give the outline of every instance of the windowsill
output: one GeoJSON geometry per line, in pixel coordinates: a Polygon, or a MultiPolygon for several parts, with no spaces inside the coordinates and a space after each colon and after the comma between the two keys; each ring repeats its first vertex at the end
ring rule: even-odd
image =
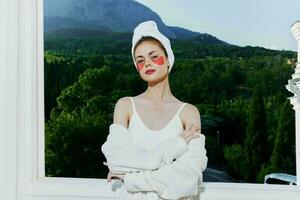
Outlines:
{"type": "MultiPolygon", "coordinates": [[[[114,186],[120,185],[120,181],[114,181],[107,184],[106,179],[78,178],[67,178],[45,177],[46,178],[37,179],[27,186],[25,194],[31,196],[46,196],[83,197],[96,198],[94,197],[103,198],[117,198],[117,192],[113,192],[111,188],[113,184],[114,186]]],[[[199,190],[201,194],[200,195],[206,196],[210,199],[209,197],[218,195],[222,196],[235,197],[239,196],[240,197],[245,195],[245,197],[249,196],[253,196],[261,198],[263,194],[264,195],[268,195],[266,197],[272,196],[272,200],[275,196],[279,197],[286,196],[300,196],[300,187],[296,186],[288,185],[255,184],[245,183],[227,183],[205,182],[200,186],[199,190]]]]}

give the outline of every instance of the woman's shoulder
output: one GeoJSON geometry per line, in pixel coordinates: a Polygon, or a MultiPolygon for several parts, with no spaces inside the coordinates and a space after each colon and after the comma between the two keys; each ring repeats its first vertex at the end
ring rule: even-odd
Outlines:
{"type": "Polygon", "coordinates": [[[196,112],[200,113],[199,112],[198,108],[194,105],[190,103],[186,102],[184,102],[186,105],[184,107],[185,112],[190,113],[198,113],[196,112]]]}
{"type": "Polygon", "coordinates": [[[120,123],[127,126],[128,124],[129,117],[132,109],[130,97],[126,96],[118,99],[115,105],[114,112],[114,120],[113,118],[114,123],[120,123]]]}
{"type": "Polygon", "coordinates": [[[130,98],[132,97],[126,96],[119,98],[117,102],[116,101],[116,105],[124,107],[125,106],[126,106],[131,103],[131,102],[130,98]]]}
{"type": "Polygon", "coordinates": [[[183,108],[181,112],[181,118],[183,123],[185,127],[190,124],[200,125],[201,121],[200,120],[200,113],[199,109],[195,105],[185,102],[186,104],[183,108]]]}
{"type": "Polygon", "coordinates": [[[122,97],[119,99],[118,100],[116,103],[115,107],[119,107],[122,112],[126,112],[128,114],[132,112],[133,108],[132,103],[132,99],[130,99],[135,97],[125,96],[123,97],[122,97]]]}

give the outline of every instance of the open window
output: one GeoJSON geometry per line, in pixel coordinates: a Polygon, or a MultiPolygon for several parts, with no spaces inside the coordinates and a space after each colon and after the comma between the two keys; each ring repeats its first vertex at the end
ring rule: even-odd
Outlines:
{"type": "MultiPolygon", "coordinates": [[[[38,0],[18,1],[9,1],[5,1],[10,13],[4,12],[4,19],[8,20],[7,16],[18,16],[17,24],[8,26],[8,32],[13,31],[17,31],[17,37],[10,36],[6,33],[7,37],[19,38],[13,44],[14,51],[10,49],[7,53],[9,58],[14,57],[17,53],[17,62],[7,61],[13,67],[6,70],[7,75],[11,75],[17,71],[17,76],[7,80],[16,87],[8,86],[4,94],[10,94],[17,99],[16,108],[11,104],[5,109],[15,108],[18,116],[6,119],[11,123],[16,123],[16,130],[4,128],[11,144],[13,151],[8,152],[6,161],[12,162],[8,157],[15,158],[18,164],[16,168],[16,185],[18,185],[18,196],[22,199],[85,199],[97,198],[100,199],[108,199],[118,197],[111,189],[111,184],[108,184],[105,179],[89,178],[79,178],[45,177],[45,168],[44,99],[44,51],[43,28],[43,2],[38,0]],[[9,92],[8,89],[14,89],[9,92]]],[[[295,199],[299,196],[300,191],[298,186],[283,185],[272,185],[241,183],[215,183],[207,182],[202,185],[200,189],[201,193],[201,199],[252,199],[282,199],[283,196],[290,199],[295,199]]],[[[295,97],[290,99],[297,110],[296,118],[299,122],[299,100],[295,97]]],[[[299,136],[296,140],[296,147],[300,145],[299,136]]],[[[299,24],[294,27],[299,34],[299,24]]],[[[300,156],[299,147],[296,151],[298,157],[300,156]]],[[[9,47],[9,40],[4,44],[9,47]]],[[[299,123],[296,123],[299,131],[299,123]]],[[[299,169],[300,165],[296,165],[299,169]]]]}

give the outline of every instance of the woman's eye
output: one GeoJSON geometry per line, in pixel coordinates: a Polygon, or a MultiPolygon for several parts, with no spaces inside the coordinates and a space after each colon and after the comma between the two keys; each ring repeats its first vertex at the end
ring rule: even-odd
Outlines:
{"type": "Polygon", "coordinates": [[[137,63],[143,63],[145,61],[143,60],[138,60],[137,63]]]}

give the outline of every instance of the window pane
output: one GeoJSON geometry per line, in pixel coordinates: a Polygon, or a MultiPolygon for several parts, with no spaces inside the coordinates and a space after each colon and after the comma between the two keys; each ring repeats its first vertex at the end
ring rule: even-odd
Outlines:
{"type": "MultiPolygon", "coordinates": [[[[176,20],[176,16],[170,17],[166,16],[168,5],[162,2],[160,6],[142,1],[82,1],[44,0],[44,50],[45,98],[46,176],[65,177],[82,177],[107,178],[108,168],[101,163],[106,160],[101,151],[101,146],[105,141],[109,132],[108,128],[113,119],[114,106],[118,99],[125,96],[135,96],[143,92],[148,87],[134,68],[131,55],[131,42],[133,28],[140,22],[146,19],[156,20],[162,32],[170,38],[175,57],[175,64],[169,77],[171,91],[179,100],[196,105],[201,115],[202,132],[206,137],[206,145],[208,160],[208,166],[204,173],[204,182],[240,182],[263,183],[265,176],[274,173],[281,173],[295,175],[295,113],[286,97],[293,96],[284,88],[293,71],[297,55],[293,48],[288,46],[283,42],[279,48],[285,51],[267,49],[265,44],[259,42],[265,39],[258,30],[262,31],[261,27],[254,27],[257,21],[255,12],[261,16],[265,7],[258,5],[259,9],[255,11],[248,7],[253,20],[249,20],[243,13],[236,13],[234,18],[241,27],[232,29],[231,16],[225,17],[221,11],[205,15],[204,11],[198,15],[201,4],[192,0],[190,5],[172,4],[179,19],[187,21],[176,20]],[[244,33],[242,24],[246,23],[253,28],[244,33]],[[196,19],[201,19],[209,25],[193,24],[196,19]],[[215,22],[216,17],[223,18],[222,26],[215,22]],[[236,40],[227,41],[228,35],[235,35],[236,40]],[[215,26],[223,31],[215,32],[209,26],[215,26]],[[255,35],[251,40],[246,39],[255,35]]],[[[278,174],[266,183],[290,183],[278,174]]],[[[228,5],[225,10],[235,12],[235,7],[228,5]]],[[[237,3],[237,9],[243,9],[243,5],[237,3]]],[[[267,23],[266,19],[261,17],[262,23],[267,23]]],[[[283,29],[291,25],[286,23],[283,29]]],[[[207,3],[207,8],[214,5],[207,3]]],[[[271,29],[263,32],[275,31],[271,29]]]]}

